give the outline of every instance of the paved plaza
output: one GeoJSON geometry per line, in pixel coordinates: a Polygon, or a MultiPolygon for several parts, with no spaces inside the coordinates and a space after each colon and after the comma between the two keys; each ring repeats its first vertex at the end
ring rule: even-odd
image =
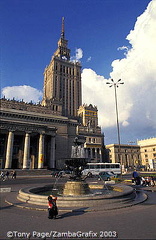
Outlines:
{"type": "Polygon", "coordinates": [[[1,216],[0,239],[68,239],[122,239],[156,239],[156,230],[155,226],[156,220],[156,187],[150,188],[146,188],[142,190],[147,194],[148,198],[146,201],[141,204],[130,207],[106,211],[100,211],[100,206],[97,211],[88,212],[83,209],[77,212],[71,211],[59,211],[59,217],[55,220],[48,219],[48,212],[44,209],[37,210],[31,209],[31,204],[29,209],[25,209],[25,204],[18,202],[19,206],[9,205],[6,200],[11,203],[15,203],[15,197],[18,193],[19,189],[30,186],[31,187],[38,186],[51,183],[53,179],[49,176],[35,177],[22,176],[13,181],[12,179],[1,183],[1,188],[11,188],[11,192],[5,192],[1,193],[1,216]]]}

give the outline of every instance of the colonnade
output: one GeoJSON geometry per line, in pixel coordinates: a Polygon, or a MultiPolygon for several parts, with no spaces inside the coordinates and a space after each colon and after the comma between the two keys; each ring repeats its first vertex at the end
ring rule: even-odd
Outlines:
{"type": "MultiPolygon", "coordinates": [[[[13,148],[14,138],[14,131],[9,131],[8,136],[6,151],[6,155],[5,168],[8,169],[12,167],[13,148]]],[[[27,169],[30,168],[30,142],[31,132],[26,132],[25,134],[24,145],[23,164],[23,169],[27,169]]],[[[44,156],[45,148],[44,150],[45,140],[45,133],[41,132],[39,137],[38,156],[38,169],[42,169],[44,165],[44,156]]],[[[50,157],[49,168],[54,168],[55,166],[55,136],[52,136],[51,134],[51,140],[50,157]]]]}
{"type": "Polygon", "coordinates": [[[97,162],[102,162],[102,159],[101,148],[85,148],[85,157],[92,160],[94,159],[96,163],[97,162]]]}

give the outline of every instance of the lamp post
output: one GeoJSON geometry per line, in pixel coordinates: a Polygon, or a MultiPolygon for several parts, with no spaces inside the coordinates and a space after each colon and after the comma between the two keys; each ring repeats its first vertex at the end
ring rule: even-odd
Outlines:
{"type": "Polygon", "coordinates": [[[113,79],[111,79],[111,82],[107,82],[105,83],[110,85],[108,86],[110,87],[114,86],[115,100],[116,115],[117,129],[118,140],[119,150],[119,161],[121,165],[121,177],[122,175],[122,163],[121,154],[121,150],[120,135],[119,123],[118,110],[118,106],[117,97],[117,93],[116,88],[118,88],[120,84],[124,84],[125,83],[120,81],[122,80],[120,79],[116,82],[115,83],[113,79]]]}

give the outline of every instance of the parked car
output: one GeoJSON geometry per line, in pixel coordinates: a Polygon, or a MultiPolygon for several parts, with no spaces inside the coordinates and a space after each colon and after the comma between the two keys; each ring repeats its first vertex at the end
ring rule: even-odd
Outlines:
{"type": "Polygon", "coordinates": [[[55,169],[55,170],[52,171],[50,175],[53,177],[57,177],[60,171],[60,170],[55,169]]]}
{"type": "Polygon", "coordinates": [[[59,172],[59,175],[64,176],[70,176],[72,173],[72,171],[68,170],[63,170],[59,172]]]}
{"type": "Polygon", "coordinates": [[[51,175],[55,177],[60,177],[58,178],[65,176],[71,176],[69,175],[73,173],[69,170],[55,170],[53,171],[52,171],[51,175]]]}
{"type": "Polygon", "coordinates": [[[108,173],[111,177],[112,178],[119,178],[119,174],[115,174],[114,172],[108,172],[108,173]]]}
{"type": "Polygon", "coordinates": [[[107,172],[100,172],[98,176],[98,180],[109,181],[112,179],[110,178],[114,176],[112,175],[111,175],[107,172]]]}

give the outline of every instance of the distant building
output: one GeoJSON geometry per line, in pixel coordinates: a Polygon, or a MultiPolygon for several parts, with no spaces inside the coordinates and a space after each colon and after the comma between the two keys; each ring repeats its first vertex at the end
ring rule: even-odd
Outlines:
{"type": "Polygon", "coordinates": [[[86,157],[87,158],[89,162],[102,162],[103,160],[103,154],[104,140],[104,136],[101,132],[101,127],[98,126],[98,111],[96,106],[95,106],[84,104],[78,108],[78,116],[79,116],[81,120],[81,124],[77,126],[77,134],[81,136],[81,135],[85,137],[86,139],[86,141],[84,145],[86,157]]]}
{"type": "Polygon", "coordinates": [[[137,166],[141,166],[142,165],[141,161],[140,150],[140,146],[136,145],[132,145],[122,144],[120,146],[120,152],[119,149],[119,144],[109,144],[111,145],[106,145],[107,159],[110,162],[115,163],[120,162],[120,158],[122,162],[122,163],[125,167],[126,168],[133,168],[137,166]]]}
{"type": "Polygon", "coordinates": [[[87,158],[94,161],[102,161],[102,157],[101,153],[103,145],[103,135],[99,126],[98,128],[98,113],[97,108],[91,105],[87,106],[82,105],[81,80],[81,66],[80,62],[70,62],[70,50],[67,45],[68,41],[65,39],[64,24],[64,19],[62,19],[62,27],[61,36],[58,42],[58,47],[51,59],[50,64],[45,68],[44,75],[44,81],[43,98],[41,104],[26,103],[22,101],[8,100],[4,98],[0,100],[1,110],[0,108],[1,122],[0,127],[1,131],[0,136],[0,168],[19,168],[23,169],[38,168],[64,168],[64,163],[63,159],[71,157],[71,151],[74,139],[77,136],[86,137],[85,145],[87,158]]]}
{"type": "Polygon", "coordinates": [[[147,169],[155,169],[156,167],[156,138],[148,138],[150,139],[138,140],[137,143],[140,147],[140,152],[142,161],[142,165],[146,166],[147,169]]]}

